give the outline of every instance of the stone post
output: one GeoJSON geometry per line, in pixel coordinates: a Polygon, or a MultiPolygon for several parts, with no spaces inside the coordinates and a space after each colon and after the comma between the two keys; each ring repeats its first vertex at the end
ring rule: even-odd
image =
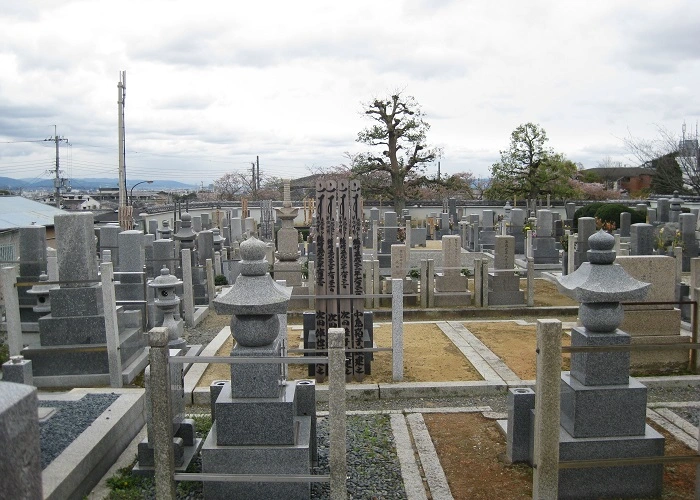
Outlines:
{"type": "Polygon", "coordinates": [[[393,381],[398,382],[403,381],[403,279],[392,279],[392,341],[393,381]]]}
{"type": "Polygon", "coordinates": [[[19,301],[18,292],[16,285],[18,276],[18,271],[17,266],[2,267],[1,274],[2,294],[4,298],[7,332],[7,339],[10,356],[14,356],[19,355],[23,347],[19,301]]]}
{"type": "Polygon", "coordinates": [[[420,305],[421,309],[427,308],[428,298],[427,281],[427,270],[428,268],[426,259],[422,259],[420,262],[420,305]]]}
{"type": "Polygon", "coordinates": [[[680,245],[673,248],[673,254],[676,261],[676,278],[675,280],[676,284],[680,283],[682,279],[682,275],[683,249],[680,245]]]}
{"type": "Polygon", "coordinates": [[[527,261],[527,307],[534,307],[534,259],[528,256],[527,261]]]}
{"type": "Polygon", "coordinates": [[[435,271],[434,259],[428,259],[427,279],[428,307],[433,309],[434,305],[434,301],[435,297],[434,293],[435,271]]]}
{"type": "Polygon", "coordinates": [[[47,273],[50,281],[59,281],[58,266],[58,259],[56,250],[47,246],[47,273]]]}
{"type": "Polygon", "coordinates": [[[331,489],[330,496],[331,500],[343,500],[347,499],[346,480],[347,469],[346,454],[346,402],[344,337],[345,333],[344,328],[330,328],[328,332],[329,362],[329,398],[330,454],[329,458],[330,466],[330,485],[331,489]]]}
{"type": "Polygon", "coordinates": [[[488,290],[488,281],[489,259],[482,259],[482,267],[481,278],[482,282],[481,286],[482,292],[482,303],[483,307],[488,307],[489,303],[488,290]]]}
{"type": "Polygon", "coordinates": [[[474,259],[474,303],[475,307],[482,307],[483,303],[483,292],[482,263],[482,259],[474,259]]]}
{"type": "Polygon", "coordinates": [[[378,309],[380,306],[380,297],[378,296],[381,292],[380,287],[380,277],[379,260],[372,260],[372,278],[373,284],[374,304],[374,308],[378,309]]]}
{"type": "Polygon", "coordinates": [[[215,286],[214,273],[212,259],[206,259],[205,265],[206,273],[207,287],[209,303],[209,308],[212,309],[213,307],[213,301],[215,297],[215,286]]]}
{"type": "Polygon", "coordinates": [[[120,388],[123,386],[122,377],[122,367],[119,346],[119,336],[115,289],[113,278],[113,265],[110,261],[100,264],[101,274],[101,285],[104,311],[106,342],[107,346],[108,359],[110,382],[110,386],[114,388],[120,388]]]}
{"type": "Polygon", "coordinates": [[[574,272],[575,264],[575,255],[576,235],[573,233],[569,233],[567,237],[568,241],[567,256],[566,255],[567,261],[567,274],[574,272]]]}
{"type": "Polygon", "coordinates": [[[309,308],[315,311],[315,262],[311,260],[308,260],[307,263],[308,274],[307,281],[309,297],[309,308]]]}
{"type": "Polygon", "coordinates": [[[532,258],[533,256],[533,247],[532,249],[533,239],[532,230],[527,230],[526,237],[526,258],[532,258]]]}
{"type": "Polygon", "coordinates": [[[185,320],[188,327],[194,327],[194,302],[192,276],[192,268],[191,251],[188,247],[181,250],[182,260],[183,301],[185,320]]]}
{"type": "Polygon", "coordinates": [[[533,499],[554,499],[558,497],[559,428],[560,408],[561,341],[561,321],[552,319],[537,320],[537,354],[535,404],[534,445],[533,457],[535,466],[533,474],[533,499]]]}
{"type": "Polygon", "coordinates": [[[174,467],[174,453],[172,443],[171,398],[169,356],[169,350],[168,343],[169,337],[167,328],[155,327],[148,332],[150,351],[150,379],[151,389],[150,393],[151,401],[155,473],[155,490],[156,498],[163,499],[175,499],[174,467]]]}

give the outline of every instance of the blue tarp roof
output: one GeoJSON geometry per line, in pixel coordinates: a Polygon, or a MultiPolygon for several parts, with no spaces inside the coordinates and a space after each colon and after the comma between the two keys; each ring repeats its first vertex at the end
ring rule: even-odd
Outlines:
{"type": "Polygon", "coordinates": [[[54,207],[19,196],[0,196],[0,231],[24,226],[35,225],[54,226],[54,215],[67,214],[68,212],[54,207]]]}

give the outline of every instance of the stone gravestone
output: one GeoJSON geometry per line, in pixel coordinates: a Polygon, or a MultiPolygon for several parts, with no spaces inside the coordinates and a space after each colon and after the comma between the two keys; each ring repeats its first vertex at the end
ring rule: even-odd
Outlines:
{"type": "Polygon", "coordinates": [[[520,282],[519,276],[515,274],[514,268],[515,266],[515,238],[512,236],[495,236],[495,249],[494,270],[488,273],[488,305],[519,305],[524,303],[524,292],[519,288],[520,282]]]}
{"type": "Polygon", "coordinates": [[[479,237],[481,249],[486,249],[490,250],[494,249],[496,232],[494,227],[495,221],[495,212],[491,210],[484,210],[482,214],[482,226],[479,237]]]}
{"type": "Polygon", "coordinates": [[[556,248],[556,242],[554,237],[553,216],[551,210],[539,210],[537,217],[536,236],[533,240],[534,260],[534,264],[559,264],[559,252],[556,248]]]}
{"type": "Polygon", "coordinates": [[[294,226],[294,220],[298,213],[298,208],[293,208],[291,203],[290,186],[289,180],[284,180],[284,196],[283,207],[276,209],[278,219],[280,219],[282,227],[277,231],[277,250],[276,255],[277,259],[274,264],[274,276],[276,280],[285,280],[288,286],[293,286],[300,287],[302,283],[301,276],[301,264],[299,261],[299,238],[297,229],[294,226]]]}
{"type": "Polygon", "coordinates": [[[665,223],[670,222],[670,200],[667,198],[661,198],[657,200],[657,215],[656,219],[658,222],[665,223]]]}
{"type": "MultiPolygon", "coordinates": [[[[50,289],[51,313],[39,318],[39,346],[25,348],[22,352],[25,358],[32,360],[34,380],[36,386],[59,386],[68,384],[86,387],[109,383],[109,366],[107,353],[105,320],[101,285],[98,281],[93,216],[90,211],[55,216],[54,221],[56,237],[59,277],[63,283],[60,288],[50,289]]],[[[119,330],[119,355],[129,383],[140,371],[133,371],[143,362],[145,342],[140,326],[133,326],[122,307],[117,307],[119,330]]]]}
{"type": "Polygon", "coordinates": [[[690,272],[690,260],[698,256],[698,245],[696,237],[696,232],[697,216],[692,213],[681,213],[679,216],[679,222],[681,234],[681,239],[683,251],[682,258],[682,272],[690,272]]]}
{"type": "Polygon", "coordinates": [[[0,382],[0,446],[0,496],[9,499],[43,499],[40,439],[40,431],[38,419],[38,405],[37,388],[26,385],[7,382],[0,382]]]}
{"type": "MultiPolygon", "coordinates": [[[[214,422],[202,448],[202,472],[207,473],[262,474],[310,474],[312,461],[312,417],[301,412],[300,394],[310,395],[306,388],[315,389],[313,381],[285,382],[281,365],[262,363],[231,364],[231,381],[223,384],[214,404],[214,422]]],[[[274,282],[267,272],[268,264],[264,260],[266,248],[262,241],[251,238],[241,244],[242,269],[235,285],[224,295],[213,300],[218,314],[232,314],[231,330],[236,340],[231,357],[279,357],[283,355],[283,342],[280,330],[279,315],[285,314],[292,290],[274,282]]],[[[204,482],[204,494],[207,499],[247,498],[254,499],[308,499],[310,495],[310,483],[280,482],[255,483],[235,482],[204,482]]]]}
{"type": "MultiPolygon", "coordinates": [[[[574,260],[574,268],[578,269],[583,262],[587,262],[588,257],[587,256],[589,238],[596,232],[596,225],[595,218],[591,217],[580,217],[578,220],[578,231],[575,245],[574,260]]],[[[569,274],[573,271],[569,270],[569,274]]]]}
{"type": "MultiPolygon", "coordinates": [[[[685,344],[690,342],[690,337],[681,335],[681,312],[673,302],[675,301],[676,282],[676,258],[659,255],[648,255],[646,256],[620,256],[616,261],[628,274],[637,279],[651,284],[644,302],[672,302],[664,305],[653,305],[647,304],[639,306],[624,305],[624,319],[620,327],[631,336],[631,344],[685,344]]],[[[636,369],[660,373],[668,373],[687,369],[688,361],[688,351],[680,349],[672,350],[638,351],[631,352],[631,366],[636,369]]]]}
{"type": "Polygon", "coordinates": [[[515,254],[522,255],[525,253],[525,236],[524,229],[526,212],[523,209],[513,208],[510,215],[510,224],[508,228],[507,234],[514,237],[514,244],[515,254]]]}
{"type": "Polygon", "coordinates": [[[471,301],[471,294],[467,292],[468,278],[461,273],[461,237],[458,235],[447,235],[442,238],[443,262],[443,269],[442,273],[438,274],[435,279],[435,296],[434,298],[436,307],[446,307],[458,305],[468,305],[471,301]]]}
{"type": "Polygon", "coordinates": [[[381,269],[389,269],[391,265],[391,249],[392,245],[401,243],[398,239],[398,221],[396,212],[390,212],[385,212],[384,217],[383,237],[382,238],[378,256],[379,264],[381,269]]]}
{"type": "Polygon", "coordinates": [[[99,228],[99,242],[100,256],[102,256],[105,250],[110,250],[111,254],[111,261],[114,265],[114,269],[119,269],[119,244],[118,235],[122,232],[122,228],[118,225],[114,224],[108,224],[110,225],[103,226],[99,228]]]}
{"type": "Polygon", "coordinates": [[[630,255],[652,255],[654,248],[654,226],[650,224],[640,223],[630,225],[630,255]]]}
{"type": "Polygon", "coordinates": [[[481,230],[480,223],[480,219],[478,214],[470,214],[468,218],[469,224],[469,228],[468,233],[469,237],[468,244],[468,250],[475,252],[481,251],[480,240],[480,234],[481,230]]]}
{"type": "MultiPolygon", "coordinates": [[[[25,226],[19,228],[19,269],[18,282],[37,282],[42,274],[47,272],[46,227],[39,225],[25,226]]],[[[27,329],[28,323],[32,323],[32,330],[36,331],[38,318],[42,314],[34,309],[37,304],[37,297],[29,293],[30,289],[26,287],[18,287],[17,290],[20,307],[20,317],[23,324],[23,329],[27,329]]],[[[10,264],[1,264],[5,266],[10,264]]]]}
{"type": "Polygon", "coordinates": [[[619,229],[619,233],[621,238],[626,238],[630,237],[631,213],[629,212],[621,212],[620,215],[619,229]]]}

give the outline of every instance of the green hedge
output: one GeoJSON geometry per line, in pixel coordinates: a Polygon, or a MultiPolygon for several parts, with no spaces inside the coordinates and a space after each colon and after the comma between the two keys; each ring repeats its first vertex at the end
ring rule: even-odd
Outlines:
{"type": "Polygon", "coordinates": [[[573,226],[577,230],[578,220],[581,217],[591,217],[599,219],[604,222],[613,222],[619,229],[620,219],[621,212],[629,212],[631,215],[631,224],[638,223],[646,223],[646,212],[634,209],[624,205],[616,203],[608,203],[596,202],[585,206],[575,211],[573,226]]]}

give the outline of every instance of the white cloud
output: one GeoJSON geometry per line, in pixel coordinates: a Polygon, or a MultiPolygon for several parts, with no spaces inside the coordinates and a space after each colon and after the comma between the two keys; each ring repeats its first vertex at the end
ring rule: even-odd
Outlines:
{"type": "Polygon", "coordinates": [[[499,3],[413,0],[398,2],[228,2],[209,0],[198,2],[151,0],[50,2],[9,0],[0,12],[0,66],[0,175],[36,177],[49,168],[53,153],[46,143],[5,144],[14,141],[43,139],[53,134],[53,125],[73,143],[62,164],[76,177],[116,175],[116,86],[120,70],[127,70],[127,177],[167,177],[207,183],[231,169],[244,170],[259,154],[262,170],[276,176],[307,176],[309,166],[326,166],[346,162],[345,151],[359,151],[355,135],[367,123],[361,113],[361,103],[398,89],[416,97],[432,126],[428,140],[444,149],[442,172],[469,170],[482,176],[508,145],[511,130],[529,120],[546,128],[552,148],[589,167],[608,156],[621,162],[625,155],[621,138],[630,135],[652,138],[660,125],[672,131],[700,119],[700,103],[693,90],[700,73],[695,32],[700,18],[700,4],[678,1],[660,2],[508,1],[499,3]]]}

